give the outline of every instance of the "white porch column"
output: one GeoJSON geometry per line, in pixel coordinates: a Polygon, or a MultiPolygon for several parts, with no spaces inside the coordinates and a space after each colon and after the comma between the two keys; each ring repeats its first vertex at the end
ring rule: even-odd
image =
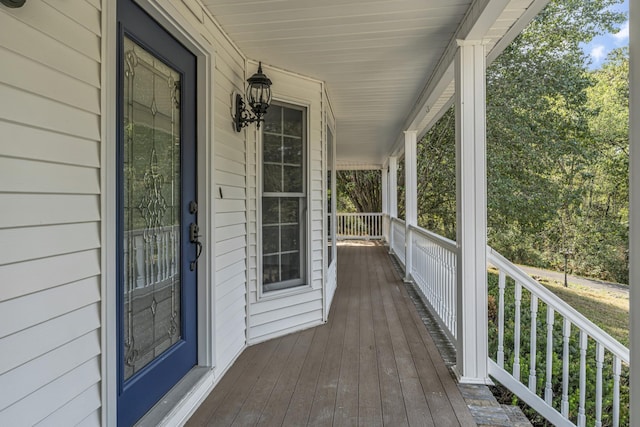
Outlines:
{"type": "Polygon", "coordinates": [[[382,204],[381,210],[382,214],[381,222],[383,227],[382,231],[383,237],[388,244],[389,242],[389,220],[387,216],[389,212],[388,203],[389,197],[388,193],[389,189],[388,182],[388,168],[381,168],[381,182],[382,204]]]}
{"type": "Polygon", "coordinates": [[[391,218],[397,218],[397,156],[393,156],[389,158],[388,179],[388,212],[390,217],[389,238],[389,248],[390,254],[393,250],[393,242],[394,236],[391,218]]]}
{"type": "Polygon", "coordinates": [[[405,280],[410,282],[412,267],[412,231],[411,226],[417,225],[417,177],[416,173],[417,165],[416,153],[417,135],[417,131],[404,131],[405,139],[405,280]]]}
{"type": "Polygon", "coordinates": [[[459,41],[455,65],[456,164],[457,212],[457,243],[458,247],[457,268],[457,360],[456,369],[462,383],[490,383],[488,376],[487,288],[487,210],[485,110],[485,47],[482,41],[459,41]]]}
{"type": "Polygon", "coordinates": [[[381,180],[382,188],[381,186],[382,194],[382,214],[388,214],[389,210],[388,205],[388,201],[389,197],[388,192],[388,168],[383,168],[381,171],[381,180]]]}
{"type": "Polygon", "coordinates": [[[630,23],[629,27],[631,32],[629,40],[630,54],[630,71],[629,76],[630,102],[629,106],[630,138],[630,203],[629,218],[630,222],[629,245],[629,276],[630,298],[629,304],[630,312],[630,403],[630,425],[640,425],[640,406],[636,404],[640,399],[640,265],[638,261],[640,256],[640,18],[640,4],[632,0],[629,4],[630,12],[630,23]]]}

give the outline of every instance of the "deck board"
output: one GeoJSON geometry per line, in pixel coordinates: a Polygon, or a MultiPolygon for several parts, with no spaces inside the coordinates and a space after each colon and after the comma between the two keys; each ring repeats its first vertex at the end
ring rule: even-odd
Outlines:
{"type": "Polygon", "coordinates": [[[328,322],[324,325],[248,347],[229,370],[189,421],[186,426],[306,426],[475,426],[464,401],[408,295],[384,247],[377,245],[350,245],[338,247],[338,286],[328,322]]]}

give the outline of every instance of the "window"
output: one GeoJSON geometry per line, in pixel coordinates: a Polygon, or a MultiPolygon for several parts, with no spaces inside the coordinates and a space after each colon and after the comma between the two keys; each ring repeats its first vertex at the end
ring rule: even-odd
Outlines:
{"type": "Polygon", "coordinates": [[[289,288],[305,284],[306,264],[305,248],[306,244],[306,137],[305,109],[273,104],[265,116],[262,138],[263,143],[262,154],[263,169],[262,184],[262,257],[263,292],[289,288]]]}

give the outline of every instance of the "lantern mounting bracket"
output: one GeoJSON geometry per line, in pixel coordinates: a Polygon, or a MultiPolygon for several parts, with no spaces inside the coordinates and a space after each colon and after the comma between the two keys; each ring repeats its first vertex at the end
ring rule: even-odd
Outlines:
{"type": "Polygon", "coordinates": [[[240,94],[235,94],[235,103],[234,126],[236,131],[239,132],[243,129],[242,128],[247,126],[251,123],[257,122],[257,128],[259,129],[261,121],[264,121],[264,118],[258,117],[249,110],[246,109],[246,105],[240,94]]]}

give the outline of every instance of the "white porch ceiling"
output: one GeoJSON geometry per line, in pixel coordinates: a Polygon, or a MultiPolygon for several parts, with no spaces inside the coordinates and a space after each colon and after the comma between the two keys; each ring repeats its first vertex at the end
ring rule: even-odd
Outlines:
{"type": "MultiPolygon", "coordinates": [[[[451,49],[456,37],[467,37],[479,23],[480,38],[486,37],[492,47],[522,17],[532,0],[426,0],[202,0],[222,28],[248,58],[321,80],[326,82],[336,120],[337,157],[340,168],[380,167],[406,129],[410,127],[422,131],[431,121],[428,116],[436,117],[438,106],[445,105],[451,96],[451,49]],[[443,93],[434,93],[428,88],[439,90],[443,93]]],[[[534,0],[541,5],[546,0],[534,0]]]]}

